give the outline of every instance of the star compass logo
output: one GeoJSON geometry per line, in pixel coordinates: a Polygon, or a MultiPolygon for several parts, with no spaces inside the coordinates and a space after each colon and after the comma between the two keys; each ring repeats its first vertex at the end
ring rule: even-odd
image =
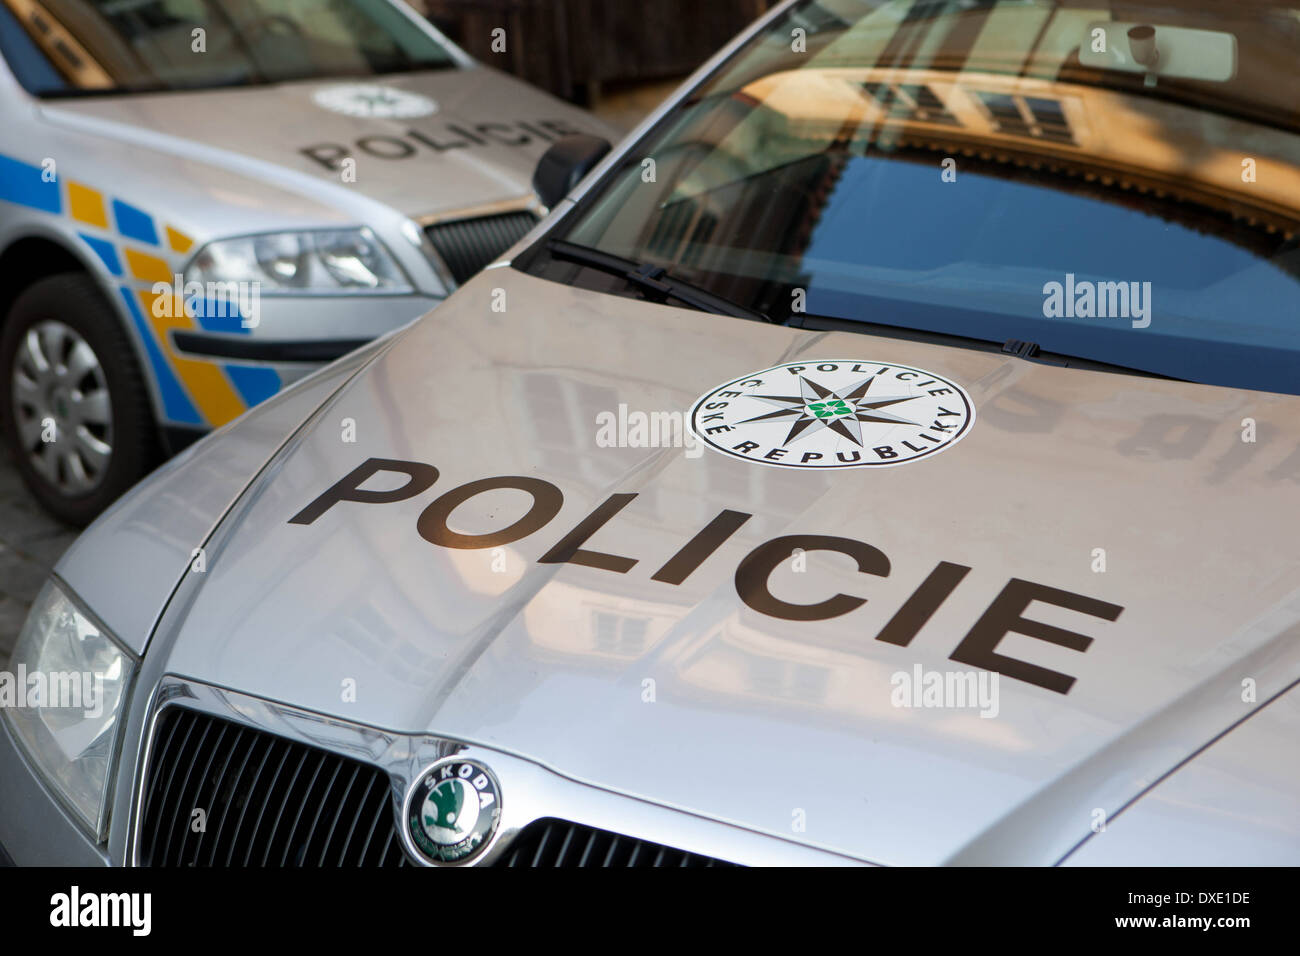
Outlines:
{"type": "Polygon", "coordinates": [[[842,360],[783,364],[727,383],[702,396],[691,410],[691,430],[709,447],[728,455],[762,464],[786,467],[831,468],[899,465],[929,456],[956,443],[967,432],[976,415],[968,394],[956,383],[927,371],[906,366],[866,361],[842,360]]]}
{"type": "Polygon", "coordinates": [[[339,84],[317,90],[312,97],[317,106],[335,112],[356,117],[379,118],[413,118],[431,115],[439,110],[435,100],[414,92],[377,84],[339,84]]]}

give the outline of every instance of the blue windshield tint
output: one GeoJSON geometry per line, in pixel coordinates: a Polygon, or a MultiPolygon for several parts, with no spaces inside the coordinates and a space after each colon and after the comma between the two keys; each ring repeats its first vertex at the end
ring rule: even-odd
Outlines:
{"type": "Polygon", "coordinates": [[[874,156],[849,158],[814,227],[800,267],[807,276],[809,312],[984,338],[1019,338],[1052,350],[1158,371],[1217,366],[1220,381],[1259,387],[1259,374],[1268,374],[1274,391],[1300,389],[1300,278],[1284,270],[1285,257],[1271,261],[1234,242],[1148,212],[1092,197],[967,171],[937,190],[938,169],[874,156]],[[1123,282],[1140,294],[1124,308],[1106,308],[1094,301],[1091,315],[1044,315],[1050,282],[1074,291],[1074,304],[1090,285],[1123,282]],[[1153,341],[1110,334],[1136,325],[1153,341]],[[1263,356],[1244,346],[1264,347],[1274,354],[1263,356]]]}

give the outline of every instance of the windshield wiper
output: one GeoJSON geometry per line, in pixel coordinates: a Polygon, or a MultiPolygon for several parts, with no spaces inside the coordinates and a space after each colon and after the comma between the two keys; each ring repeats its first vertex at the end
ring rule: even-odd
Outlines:
{"type": "Polygon", "coordinates": [[[553,258],[571,262],[622,278],[645,293],[651,301],[662,303],[671,298],[693,308],[712,313],[767,322],[773,321],[766,314],[739,304],[673,276],[661,267],[648,263],[641,263],[590,247],[560,239],[551,239],[546,246],[553,258]]]}
{"type": "Polygon", "coordinates": [[[1000,347],[999,352],[1031,362],[1069,368],[1077,368],[1126,374],[1177,381],[1183,381],[1167,375],[1136,367],[1123,365],[1076,355],[1044,350],[1037,343],[1014,339],[1008,339],[1000,347]]]}
{"type": "Polygon", "coordinates": [[[918,341],[953,347],[1000,353],[1029,362],[1067,368],[1086,369],[1177,381],[1182,381],[1171,376],[1141,368],[1043,349],[1036,343],[1012,338],[1005,340],[964,336],[941,332],[860,320],[803,314],[797,324],[799,328],[818,331],[846,331],[911,341],[918,341]]]}

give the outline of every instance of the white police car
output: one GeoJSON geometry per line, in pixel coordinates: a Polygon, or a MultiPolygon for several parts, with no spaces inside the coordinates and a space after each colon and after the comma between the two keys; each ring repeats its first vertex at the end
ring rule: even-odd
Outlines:
{"type": "Polygon", "coordinates": [[[70,522],[85,523],[168,453],[232,419],[316,367],[424,313],[531,228],[542,210],[528,183],[539,154],[552,142],[572,132],[610,134],[597,120],[466,56],[402,3],[389,0],[317,0],[288,4],[265,0],[152,0],[138,3],[68,0],[56,9],[30,3],[0,6],[0,427],[30,489],[51,512],[70,522]]]}
{"type": "Polygon", "coordinates": [[[564,201],[557,199],[604,147],[581,136],[554,145],[537,171],[550,219],[426,318],[309,378],[188,451],[107,512],[67,553],[28,621],[9,669],[48,696],[9,703],[0,733],[0,842],[17,863],[197,864],[652,865],[799,863],[1112,865],[1300,862],[1300,574],[1294,554],[1300,531],[1299,131],[1285,75],[1300,26],[1295,7],[1237,5],[1181,16],[1167,4],[963,3],[824,1],[783,4],[711,62],[564,201]]]}

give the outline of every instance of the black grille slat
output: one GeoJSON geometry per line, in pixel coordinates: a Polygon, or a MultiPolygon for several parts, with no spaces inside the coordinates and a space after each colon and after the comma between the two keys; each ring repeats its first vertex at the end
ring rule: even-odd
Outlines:
{"type": "MultiPolygon", "coordinates": [[[[257,845],[256,837],[260,829],[262,820],[275,795],[283,792],[276,789],[285,765],[291,762],[294,755],[293,748],[285,741],[285,750],[277,767],[276,772],[266,793],[257,818],[249,835],[249,841],[243,863],[246,866],[250,864],[253,852],[257,845]]],[[[306,751],[297,755],[298,759],[295,771],[295,778],[307,756],[306,751]]],[[[277,811],[277,822],[279,817],[281,811],[277,811]]]]}
{"type": "MultiPolygon", "coordinates": [[[[263,794],[257,819],[259,822],[271,789],[258,788],[262,776],[280,742],[273,738],[268,738],[262,758],[249,789],[250,797],[246,800],[236,823],[235,834],[230,841],[224,861],[224,865],[229,866],[239,845],[239,834],[244,833],[243,825],[248,810],[254,803],[253,797],[259,793],[263,794]]],[[[276,772],[277,776],[287,754],[287,749],[281,756],[276,772]]],[[[252,833],[250,833],[248,843],[251,850],[252,844],[252,833]]]]}
{"type": "Polygon", "coordinates": [[[379,861],[379,866],[400,865],[405,858],[395,839],[386,843],[379,861]],[[394,858],[390,863],[390,857],[394,858]]]}
{"type": "Polygon", "coordinates": [[[296,856],[296,865],[306,865],[306,861],[311,858],[313,841],[318,832],[323,812],[327,806],[341,806],[344,798],[335,798],[340,782],[340,777],[345,765],[340,763],[335,765],[331,777],[320,798],[314,801],[316,805],[316,812],[307,826],[302,838],[301,848],[296,856]]]}
{"type": "MultiPolygon", "coordinates": [[[[203,732],[187,766],[185,775],[165,833],[166,841],[163,848],[162,859],[169,865],[174,865],[177,860],[170,855],[172,839],[177,833],[177,819],[180,815],[180,832],[183,848],[184,834],[188,832],[191,818],[188,808],[192,808],[194,804],[193,797],[187,798],[195,766],[205,751],[205,744],[212,729],[212,724],[203,727],[203,732]]],[[[195,786],[195,795],[201,784],[202,779],[211,763],[213,754],[209,752],[209,757],[195,786]]],[[[228,725],[219,727],[217,747],[224,736],[228,725]]]]}
{"type": "Polygon", "coordinates": [[[280,822],[289,803],[289,797],[295,792],[295,788],[303,770],[312,754],[311,750],[303,749],[299,756],[294,772],[285,789],[279,793],[278,807],[275,819],[265,840],[265,847],[261,862],[262,867],[268,864],[273,847],[277,841],[276,835],[280,832],[280,822]]]}
{"type": "MultiPolygon", "coordinates": [[[[321,771],[331,762],[329,753],[325,751],[319,751],[319,756],[310,780],[306,786],[295,794],[300,798],[289,804],[297,808],[292,824],[288,827],[284,842],[279,865],[284,866],[288,863],[291,851],[295,844],[294,837],[298,830],[298,826],[301,821],[303,812],[314,791],[316,781],[320,778],[321,771]]],[[[300,865],[304,857],[300,857],[295,861],[295,865],[300,865]]]]}
{"type": "MultiPolygon", "coordinates": [[[[234,731],[234,738],[230,746],[224,750],[224,758],[220,763],[220,768],[209,777],[212,761],[206,768],[199,782],[196,798],[195,808],[200,809],[206,817],[205,828],[196,835],[193,858],[187,857],[186,848],[193,833],[193,826],[187,827],[183,836],[179,854],[180,859],[190,866],[196,865],[206,834],[206,825],[211,823],[216,817],[217,805],[222,793],[222,785],[232,760],[239,751],[240,746],[249,736],[245,728],[237,727],[234,731]],[[205,781],[208,785],[207,797],[203,797],[205,781]]],[[[218,749],[222,741],[218,740],[218,749]]]]}
{"type": "Polygon", "coordinates": [[[211,726],[204,726],[196,719],[191,721],[176,753],[174,762],[167,777],[167,788],[159,808],[158,836],[165,835],[167,840],[163,847],[162,854],[165,859],[170,843],[170,836],[174,831],[176,813],[183,802],[183,794],[195,761],[201,752],[203,743],[207,737],[211,726]],[[201,730],[197,745],[191,750],[190,742],[195,730],[201,730]],[[181,788],[174,802],[172,800],[172,788],[179,780],[181,788]],[[162,825],[162,817],[169,807],[171,812],[166,825],[162,825]],[[187,762],[184,758],[186,753],[191,754],[187,762]],[[182,769],[185,775],[182,779],[182,769]]]}
{"type": "MultiPolygon", "coordinates": [[[[239,801],[238,797],[242,792],[240,786],[245,772],[261,744],[266,744],[265,740],[251,731],[248,735],[249,742],[238,769],[228,790],[231,799],[224,800],[220,817],[217,821],[216,830],[210,842],[209,857],[206,865],[211,866],[215,863],[216,856],[221,846],[221,836],[232,808],[241,803],[246,808],[248,800],[239,801]]],[[[213,814],[209,813],[209,824],[211,824],[213,814]]]]}
{"type": "Polygon", "coordinates": [[[601,832],[591,828],[588,839],[577,865],[581,868],[586,867],[597,839],[601,832]]]}
{"type": "Polygon", "coordinates": [[[457,284],[462,284],[501,255],[528,232],[539,221],[532,212],[516,211],[487,216],[436,223],[426,227],[426,233],[440,257],[447,266],[457,284]]]}
{"type": "MultiPolygon", "coordinates": [[[[171,721],[167,729],[166,739],[156,752],[154,760],[164,768],[161,772],[165,773],[169,789],[174,777],[174,755],[183,750],[180,729],[185,721],[171,721]],[[176,752],[171,749],[174,742],[177,746],[176,752]]],[[[166,793],[159,797],[156,790],[150,790],[142,818],[142,832],[146,834],[157,834],[162,808],[166,806],[166,793]]],[[[193,726],[192,721],[186,728],[185,740],[193,726]]]]}
{"type": "MultiPolygon", "coordinates": [[[[376,783],[376,779],[372,776],[365,784],[365,789],[361,796],[357,812],[352,815],[347,832],[340,844],[339,855],[334,864],[336,866],[343,866],[348,850],[351,845],[354,832],[368,805],[371,797],[371,793],[376,783]]],[[[338,815],[342,818],[342,807],[338,815]]]]}
{"type": "Polygon", "coordinates": [[[542,830],[540,841],[539,839],[536,852],[530,865],[534,868],[538,866],[548,842],[553,834],[553,828],[548,825],[542,830]]]}
{"type": "Polygon", "coordinates": [[[305,866],[337,861],[337,865],[398,864],[403,858],[389,804],[389,778],[379,767],[177,705],[162,711],[155,732],[156,745],[144,782],[145,791],[139,837],[139,863],[158,866],[228,865],[234,862],[305,866]],[[192,808],[204,808],[208,824],[201,833],[191,831],[192,808]]]}
{"type": "MultiPolygon", "coordinates": [[[[353,758],[175,704],[159,714],[144,784],[137,856],[142,866],[227,866],[235,863],[289,866],[409,866],[399,835],[397,815],[393,811],[393,781],[378,767],[353,758]],[[191,830],[193,808],[204,808],[208,825],[198,833],[191,830]]],[[[733,864],[576,823],[550,818],[535,821],[520,831],[493,865],[523,867],[695,867],[733,864]]]]}
{"type": "MultiPolygon", "coordinates": [[[[155,741],[156,752],[155,759],[166,763],[170,756],[173,743],[177,740],[178,732],[181,722],[173,721],[169,725],[164,739],[155,741]]],[[[143,815],[146,820],[151,818],[155,813],[160,799],[156,794],[151,792],[143,808],[143,815]]]]}
{"type": "MultiPolygon", "coordinates": [[[[224,755],[227,765],[234,747],[228,749],[221,747],[228,734],[233,728],[235,734],[234,743],[237,744],[242,735],[242,730],[232,725],[222,727],[206,762],[196,781],[192,799],[184,802],[179,808],[182,825],[179,829],[181,839],[175,861],[179,865],[186,860],[186,848],[192,833],[193,815],[195,808],[200,809],[206,814],[213,800],[203,798],[204,790],[214,763],[220,755],[224,755]]],[[[215,796],[222,771],[212,778],[212,789],[215,796]]]]}
{"type": "MultiPolygon", "coordinates": [[[[382,830],[378,826],[384,818],[392,816],[387,811],[386,787],[383,793],[384,798],[380,803],[374,816],[359,858],[364,863],[372,841],[378,832],[382,837],[382,830]]],[[[380,859],[382,860],[382,853],[380,859]]]]}
{"type": "Polygon", "coordinates": [[[628,867],[632,868],[734,866],[728,862],[578,824],[556,819],[537,820],[520,831],[497,865],[511,867],[555,868],[560,867],[628,867]]]}
{"type": "Polygon", "coordinates": [[[562,866],[564,861],[567,857],[568,850],[577,832],[576,828],[570,827],[563,840],[558,854],[556,860],[556,866],[562,866]]]}
{"type": "Polygon", "coordinates": [[[341,816],[348,805],[350,795],[360,771],[360,765],[355,765],[341,797],[335,804],[335,810],[328,830],[325,835],[320,856],[317,865],[324,865],[331,841],[336,830],[341,816]]]}
{"type": "Polygon", "coordinates": [[[605,868],[612,867],[616,852],[620,849],[620,837],[614,836],[611,840],[608,850],[605,855],[601,866],[605,868]]]}

